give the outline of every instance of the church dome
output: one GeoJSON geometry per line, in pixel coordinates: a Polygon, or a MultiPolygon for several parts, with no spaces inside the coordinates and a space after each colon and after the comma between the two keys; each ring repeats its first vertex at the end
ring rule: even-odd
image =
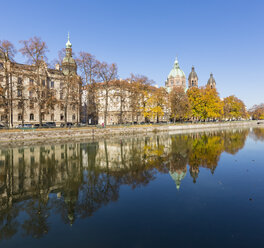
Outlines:
{"type": "Polygon", "coordinates": [[[184,72],[180,69],[178,61],[178,60],[176,57],[173,68],[170,72],[168,76],[168,78],[174,77],[172,78],[179,77],[185,77],[185,76],[184,72]]]}
{"type": "Polygon", "coordinates": [[[193,78],[197,78],[198,79],[197,73],[195,71],[194,67],[192,67],[192,70],[189,75],[188,80],[192,79],[193,78]]]}

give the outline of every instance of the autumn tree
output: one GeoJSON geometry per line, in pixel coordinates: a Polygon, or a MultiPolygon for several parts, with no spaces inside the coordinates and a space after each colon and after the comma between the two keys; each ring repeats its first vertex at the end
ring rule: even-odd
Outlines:
{"type": "Polygon", "coordinates": [[[13,64],[12,62],[14,62],[14,57],[16,53],[16,50],[11,42],[7,40],[6,40],[1,41],[0,39],[0,58],[3,62],[0,66],[0,70],[3,69],[4,73],[4,74],[3,78],[0,74],[0,96],[4,110],[5,119],[6,125],[13,126],[13,95],[12,88],[13,90],[12,79],[12,72],[11,68],[13,64]]]}
{"type": "Polygon", "coordinates": [[[147,99],[145,104],[144,107],[144,117],[148,119],[148,120],[152,119],[155,120],[156,118],[156,122],[159,123],[160,119],[160,117],[164,116],[165,113],[167,93],[165,89],[161,87],[162,88],[152,88],[151,90],[150,86],[148,92],[144,92],[145,94],[145,99],[147,99]]]}
{"type": "Polygon", "coordinates": [[[245,105],[242,100],[239,99],[233,95],[225,98],[224,99],[223,101],[224,105],[224,117],[228,119],[230,119],[235,118],[233,119],[247,118],[248,116],[245,105]]]}
{"type": "Polygon", "coordinates": [[[24,40],[19,42],[24,46],[19,50],[28,60],[27,62],[32,65],[32,74],[30,75],[31,79],[30,87],[29,90],[35,93],[36,97],[35,99],[37,103],[39,119],[39,124],[42,125],[42,114],[43,114],[42,110],[44,109],[46,101],[47,91],[46,77],[42,75],[45,74],[45,69],[46,65],[44,61],[46,60],[46,53],[48,50],[46,43],[43,41],[38,37],[33,37],[28,40],[24,40]]]}
{"type": "Polygon", "coordinates": [[[130,112],[131,110],[131,118],[132,124],[139,121],[138,118],[141,112],[141,98],[142,100],[141,94],[142,84],[146,83],[147,84],[149,83],[145,80],[143,79],[147,79],[143,76],[140,76],[132,74],[128,80],[129,82],[129,97],[128,97],[130,112]]]}
{"type": "Polygon", "coordinates": [[[104,115],[104,125],[107,125],[108,110],[109,100],[109,94],[111,87],[111,81],[112,81],[117,78],[117,65],[115,64],[108,64],[105,62],[103,62],[98,65],[98,74],[97,76],[98,78],[101,82],[101,86],[104,104],[104,111],[103,109],[104,115]]]}
{"type": "Polygon", "coordinates": [[[186,119],[189,117],[190,113],[190,105],[189,100],[187,95],[182,87],[173,87],[169,95],[169,99],[171,112],[171,116],[175,123],[175,120],[181,120],[186,119]]]}
{"type": "Polygon", "coordinates": [[[253,120],[264,120],[264,103],[261,103],[263,104],[255,105],[249,110],[249,114],[251,115],[253,120]]]}
{"type": "Polygon", "coordinates": [[[98,75],[99,64],[100,64],[98,60],[96,60],[94,56],[86,52],[80,52],[76,60],[77,65],[82,77],[83,86],[85,87],[86,91],[86,99],[84,99],[86,104],[86,110],[85,117],[87,114],[86,122],[87,120],[87,124],[90,118],[94,123],[95,123],[97,119],[96,96],[96,82],[98,75]]]}
{"type": "Polygon", "coordinates": [[[199,88],[193,87],[187,91],[187,93],[191,107],[191,116],[196,119],[200,120],[217,119],[222,117],[223,113],[223,104],[216,89],[213,88],[213,89],[208,86],[207,87],[203,87],[199,88]]]}

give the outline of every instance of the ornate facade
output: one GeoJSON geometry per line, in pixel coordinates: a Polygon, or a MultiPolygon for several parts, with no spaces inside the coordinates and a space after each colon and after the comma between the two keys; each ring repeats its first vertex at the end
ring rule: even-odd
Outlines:
{"type": "Polygon", "coordinates": [[[80,97],[69,97],[68,92],[73,90],[76,91],[76,95],[80,93],[81,82],[79,77],[77,75],[77,67],[72,55],[72,47],[68,36],[68,41],[66,44],[66,54],[61,66],[56,65],[56,69],[48,68],[47,64],[42,60],[38,68],[34,65],[27,65],[17,63],[5,58],[4,54],[0,54],[0,88],[5,92],[4,94],[3,101],[0,107],[0,122],[7,125],[8,122],[10,127],[15,127],[24,124],[36,124],[40,123],[40,117],[42,123],[49,122],[55,122],[57,126],[66,121],[67,122],[78,123],[80,119],[80,97]],[[72,77],[76,77],[77,82],[72,90],[71,81],[72,77]],[[47,99],[41,103],[41,107],[39,109],[40,98],[47,99]],[[67,104],[67,110],[65,107],[67,104]]]}

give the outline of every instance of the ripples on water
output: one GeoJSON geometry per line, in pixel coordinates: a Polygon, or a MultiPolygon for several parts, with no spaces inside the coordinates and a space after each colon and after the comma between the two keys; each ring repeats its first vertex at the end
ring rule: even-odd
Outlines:
{"type": "Polygon", "coordinates": [[[126,139],[101,140],[88,143],[76,143],[32,146],[8,148],[0,148],[0,247],[157,247],[264,247],[264,199],[263,195],[264,183],[264,129],[231,129],[226,131],[173,135],[155,135],[147,137],[134,137],[126,139]]]}

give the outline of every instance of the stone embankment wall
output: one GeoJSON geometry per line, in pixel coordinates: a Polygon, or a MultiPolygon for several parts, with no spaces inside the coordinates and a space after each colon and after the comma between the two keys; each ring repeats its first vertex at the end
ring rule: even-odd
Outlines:
{"type": "Polygon", "coordinates": [[[52,142],[53,141],[65,141],[90,139],[99,138],[110,138],[114,136],[125,136],[139,134],[145,135],[149,133],[166,132],[188,132],[196,130],[206,131],[210,129],[218,129],[232,127],[245,127],[264,126],[264,125],[258,125],[256,121],[243,121],[239,122],[210,123],[193,124],[157,125],[118,127],[96,128],[89,127],[87,128],[54,129],[36,130],[18,130],[6,131],[2,130],[0,133],[0,145],[11,143],[16,143],[34,141],[52,142]]]}

